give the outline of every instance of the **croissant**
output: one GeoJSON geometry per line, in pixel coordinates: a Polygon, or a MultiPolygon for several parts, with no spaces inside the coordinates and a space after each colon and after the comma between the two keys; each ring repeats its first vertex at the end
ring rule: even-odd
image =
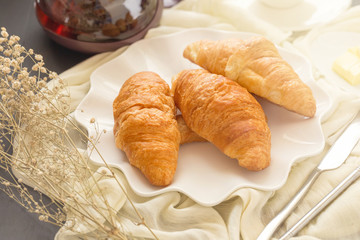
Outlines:
{"type": "Polygon", "coordinates": [[[206,141],[206,140],[198,135],[189,128],[186,124],[182,116],[183,115],[177,115],[176,118],[181,138],[180,145],[193,142],[202,142],[206,141]]]}
{"type": "Polygon", "coordinates": [[[175,117],[176,110],[173,98],[170,93],[170,89],[167,83],[156,74],[151,72],[140,72],[130,77],[123,85],[113,103],[114,129],[115,142],[117,147],[124,151],[130,163],[142,172],[151,184],[158,186],[166,186],[172,182],[176,169],[180,139],[180,135],[175,117]]]}
{"type": "Polygon", "coordinates": [[[223,76],[209,73],[208,71],[201,69],[195,69],[193,70],[184,70],[174,77],[173,82],[172,89],[176,106],[180,109],[183,118],[189,128],[202,137],[212,143],[228,156],[237,159],[240,166],[256,171],[266,168],[270,163],[271,135],[264,112],[261,106],[251,94],[247,90],[236,83],[223,76]]]}
{"type": "Polygon", "coordinates": [[[299,77],[294,70],[280,55],[274,44],[270,41],[263,37],[254,37],[247,40],[231,39],[215,41],[203,40],[192,43],[187,46],[183,53],[184,57],[213,73],[222,75],[236,82],[247,89],[248,91],[264,98],[289,110],[308,117],[313,117],[316,112],[316,103],[311,90],[299,77]]]}

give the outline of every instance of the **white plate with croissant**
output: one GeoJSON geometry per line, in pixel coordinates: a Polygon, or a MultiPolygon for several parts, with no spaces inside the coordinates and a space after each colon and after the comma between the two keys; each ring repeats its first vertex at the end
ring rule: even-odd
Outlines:
{"type": "MultiPolygon", "coordinates": [[[[222,149],[221,133],[215,136],[210,134],[210,128],[219,127],[213,125],[228,124],[239,119],[212,122],[209,127],[197,126],[191,123],[193,114],[185,114],[186,109],[178,102],[179,112],[183,111],[185,121],[196,133],[203,134],[210,141],[200,142],[190,142],[179,146],[176,170],[169,184],[165,186],[156,186],[149,182],[149,177],[144,175],[140,167],[129,163],[128,152],[120,150],[115,144],[114,129],[113,103],[124,83],[135,74],[145,71],[150,71],[155,73],[171,87],[173,79],[186,69],[201,69],[199,65],[183,57],[183,52],[186,46],[199,40],[213,40],[238,39],[249,42],[254,35],[250,33],[230,32],[206,29],[194,29],[151,39],[141,40],[132,45],[121,55],[98,68],[91,76],[91,88],[88,94],[80,104],[75,114],[75,118],[88,129],[90,136],[100,131],[105,130],[101,135],[96,146],[105,161],[123,172],[134,192],[142,196],[152,196],[171,191],[178,191],[186,195],[202,205],[213,206],[227,199],[237,190],[244,187],[249,187],[264,190],[274,190],[280,188],[285,182],[291,167],[294,162],[319,153],[324,148],[324,139],[320,123],[322,115],[330,108],[331,102],[326,93],[314,82],[309,62],[301,56],[295,54],[281,48],[276,47],[282,59],[280,64],[289,64],[313,95],[313,104],[312,108],[316,107],[316,113],[312,110],[303,113],[312,117],[306,117],[302,114],[296,113],[294,109],[288,110],[284,107],[279,106],[282,102],[274,104],[263,97],[255,96],[256,101],[262,106],[255,111],[263,111],[265,117],[261,115],[271,133],[270,164],[265,167],[261,166],[257,169],[248,169],[246,164],[241,164],[240,156],[237,160],[232,158],[228,148],[222,149]],[[96,130],[90,121],[93,117],[96,121],[96,130]]],[[[293,98],[291,91],[289,96],[281,99],[290,109],[292,105],[306,105],[307,100],[302,98],[293,98]]],[[[102,165],[103,161],[99,154],[94,152],[90,157],[94,163],[102,165]]],[[[234,57],[233,67],[227,69],[230,75],[234,74],[234,66],[240,66],[241,61],[234,57]]],[[[209,116],[196,115],[206,119],[219,118],[224,110],[209,116]]],[[[279,94],[272,91],[265,91],[278,100],[279,94]]],[[[136,156],[143,154],[148,150],[136,148],[139,152],[136,156]]],[[[190,94],[188,98],[195,97],[190,103],[196,104],[196,97],[190,94]]],[[[241,144],[246,147],[247,137],[241,144]]],[[[231,115],[231,111],[227,107],[226,111],[231,115]]],[[[253,138],[249,132],[249,141],[253,138]]],[[[180,92],[178,96],[186,96],[180,92]]],[[[251,54],[244,51],[242,54],[251,54]]],[[[141,98],[142,94],[137,95],[141,98]]],[[[193,85],[197,83],[192,81],[193,85]]]]}

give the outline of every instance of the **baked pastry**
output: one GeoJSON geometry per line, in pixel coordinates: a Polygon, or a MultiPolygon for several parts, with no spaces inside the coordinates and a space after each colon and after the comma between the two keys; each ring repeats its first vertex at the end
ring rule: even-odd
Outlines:
{"type": "Polygon", "coordinates": [[[181,138],[180,144],[184,144],[194,142],[205,142],[206,140],[191,130],[186,124],[182,116],[183,115],[177,115],[176,118],[181,138]]]}
{"type": "Polygon", "coordinates": [[[200,136],[212,143],[228,156],[237,159],[240,166],[256,171],[266,168],[270,164],[271,136],[264,112],[260,104],[256,100],[245,88],[223,76],[209,73],[208,71],[201,69],[195,69],[193,70],[184,70],[174,77],[172,89],[174,96],[175,103],[180,110],[187,126],[200,136]]]}
{"type": "Polygon", "coordinates": [[[213,73],[222,75],[238,83],[250,92],[262,97],[289,110],[308,117],[313,117],[316,112],[316,103],[311,90],[299,77],[294,70],[280,55],[274,44],[270,41],[263,37],[254,37],[247,40],[231,39],[215,41],[203,40],[192,43],[187,46],[183,53],[184,57],[213,73]]]}
{"type": "Polygon", "coordinates": [[[176,110],[173,98],[170,93],[170,89],[167,83],[156,74],[152,72],[140,72],[130,77],[123,85],[118,95],[113,102],[114,128],[115,142],[117,147],[124,151],[130,163],[141,170],[151,184],[159,186],[166,186],[172,182],[176,169],[180,139],[180,135],[175,116],[176,110]]]}

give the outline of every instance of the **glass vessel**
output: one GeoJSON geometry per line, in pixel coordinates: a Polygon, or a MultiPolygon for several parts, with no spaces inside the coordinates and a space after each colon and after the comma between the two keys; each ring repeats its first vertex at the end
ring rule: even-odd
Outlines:
{"type": "Polygon", "coordinates": [[[36,14],[39,22],[48,35],[55,41],[66,47],[77,51],[89,53],[96,53],[114,50],[118,48],[132,43],[144,37],[149,29],[158,25],[160,20],[163,7],[163,0],[36,0],[35,3],[36,14]]]}

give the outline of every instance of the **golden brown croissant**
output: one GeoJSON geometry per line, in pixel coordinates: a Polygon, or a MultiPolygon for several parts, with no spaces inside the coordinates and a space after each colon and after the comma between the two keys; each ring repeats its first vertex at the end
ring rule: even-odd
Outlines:
{"type": "Polygon", "coordinates": [[[309,117],[314,117],[316,110],[316,103],[311,90],[306,84],[302,82],[291,66],[282,58],[274,44],[270,41],[263,37],[254,37],[247,40],[233,39],[214,41],[204,40],[195,42],[188,45],[183,53],[184,57],[213,73],[222,75],[238,83],[250,92],[262,97],[289,110],[303,115],[309,117]]]}
{"type": "Polygon", "coordinates": [[[129,78],[123,85],[118,95],[113,103],[114,125],[114,131],[116,146],[125,152],[130,163],[139,169],[153,185],[162,186],[170,184],[174,176],[176,170],[179,146],[180,142],[180,135],[175,117],[176,110],[173,98],[170,93],[170,89],[167,83],[156,74],[151,72],[140,72],[129,78]]]}
{"type": "Polygon", "coordinates": [[[261,170],[268,166],[270,162],[271,134],[265,119],[265,115],[261,106],[251,94],[244,88],[223,76],[209,73],[208,71],[201,69],[194,70],[184,70],[174,77],[172,90],[174,93],[174,99],[177,106],[180,110],[185,121],[189,128],[199,135],[212,143],[228,156],[237,159],[240,166],[244,167],[250,170],[261,170]]]}
{"type": "Polygon", "coordinates": [[[194,142],[202,142],[206,141],[205,139],[201,137],[190,129],[186,124],[182,116],[183,115],[177,115],[176,118],[181,138],[180,144],[182,144],[194,142]]]}

